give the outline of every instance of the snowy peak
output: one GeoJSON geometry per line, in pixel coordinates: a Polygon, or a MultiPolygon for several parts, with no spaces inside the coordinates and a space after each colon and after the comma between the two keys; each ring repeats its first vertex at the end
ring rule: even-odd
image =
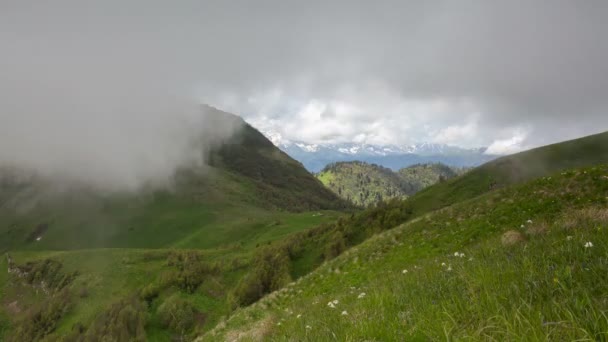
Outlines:
{"type": "Polygon", "coordinates": [[[311,172],[318,172],[328,164],[340,161],[363,161],[376,164],[396,170],[408,166],[419,163],[440,162],[450,166],[461,167],[469,167],[476,166],[495,158],[495,156],[485,155],[485,148],[469,149],[453,146],[428,142],[408,145],[380,145],[356,143],[321,143],[317,144],[291,140],[287,139],[277,132],[269,131],[262,131],[264,135],[278,147],[293,158],[299,161],[311,172]]]}

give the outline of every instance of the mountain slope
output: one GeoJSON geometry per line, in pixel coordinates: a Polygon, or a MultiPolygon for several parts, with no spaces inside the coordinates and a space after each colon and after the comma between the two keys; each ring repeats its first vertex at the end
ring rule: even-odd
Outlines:
{"type": "Polygon", "coordinates": [[[212,147],[208,154],[208,166],[193,165],[183,167],[177,171],[170,187],[160,188],[149,186],[135,192],[114,192],[100,191],[81,185],[59,184],[23,170],[4,168],[0,178],[0,250],[15,249],[69,249],[103,247],[159,248],[177,244],[193,247],[209,247],[216,243],[232,243],[230,235],[221,238],[224,231],[240,230],[244,233],[257,230],[259,218],[264,222],[277,210],[296,212],[314,210],[344,208],[344,204],[298,163],[276,148],[262,135],[238,117],[210,108],[205,108],[208,126],[200,128],[205,140],[205,131],[230,126],[235,127],[235,133],[222,144],[213,145],[208,142],[200,146],[212,147]]]}
{"type": "Polygon", "coordinates": [[[527,181],[539,177],[566,169],[608,163],[608,132],[577,139],[541,147],[496,159],[472,170],[464,175],[426,189],[416,194],[409,200],[416,215],[421,215],[446,206],[469,199],[498,188],[527,181]]]}
{"type": "Polygon", "coordinates": [[[355,161],[356,162],[343,162],[333,163],[324,168],[317,176],[322,183],[340,197],[359,206],[367,206],[393,198],[405,198],[435,183],[446,180],[464,172],[464,169],[454,168],[441,164],[416,164],[400,170],[396,172],[378,165],[355,161]]]}
{"type": "Polygon", "coordinates": [[[373,164],[369,164],[362,162],[341,162],[328,165],[316,176],[322,183],[340,197],[357,205],[365,206],[393,198],[404,198],[406,195],[401,179],[392,170],[373,164]]]}
{"type": "Polygon", "coordinates": [[[235,338],[245,340],[291,340],[314,341],[329,339],[342,340],[452,340],[603,340],[608,337],[608,305],[604,299],[608,286],[603,279],[608,267],[605,257],[608,249],[608,165],[561,172],[523,184],[505,188],[427,215],[371,239],[325,264],[309,275],[233,315],[228,321],[203,336],[202,340],[218,341],[235,338]]]}

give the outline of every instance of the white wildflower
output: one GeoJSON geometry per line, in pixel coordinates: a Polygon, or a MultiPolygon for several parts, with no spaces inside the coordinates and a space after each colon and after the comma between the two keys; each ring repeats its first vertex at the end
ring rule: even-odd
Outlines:
{"type": "Polygon", "coordinates": [[[467,260],[472,261],[473,261],[473,258],[471,257],[467,260]]]}
{"type": "Polygon", "coordinates": [[[402,269],[402,274],[405,274],[409,272],[407,271],[409,270],[405,269],[403,271],[402,269]]]}
{"type": "Polygon", "coordinates": [[[589,248],[593,247],[593,243],[591,242],[586,242],[584,246],[585,248],[589,248]]]}
{"type": "Polygon", "coordinates": [[[335,305],[339,304],[339,302],[336,298],[336,300],[333,300],[333,304],[335,305]]]}
{"type": "Polygon", "coordinates": [[[454,255],[455,257],[459,257],[460,252],[459,254],[459,252],[455,252],[454,255]]]}
{"type": "Polygon", "coordinates": [[[441,266],[445,267],[447,265],[445,264],[447,263],[443,262],[442,261],[441,266]]]}
{"type": "Polygon", "coordinates": [[[299,314],[298,313],[297,318],[301,318],[302,316],[303,315],[299,314]]]}
{"type": "Polygon", "coordinates": [[[277,326],[281,326],[282,324],[283,323],[279,322],[278,321],[277,326]]]}
{"type": "Polygon", "coordinates": [[[522,224],[522,225],[519,227],[523,229],[524,228],[526,227],[522,224]]]}
{"type": "Polygon", "coordinates": [[[361,292],[358,296],[358,299],[361,299],[365,297],[366,295],[366,293],[365,292],[361,292]]]}
{"type": "Polygon", "coordinates": [[[344,316],[348,315],[348,313],[345,309],[344,311],[342,311],[341,315],[344,316]]]}
{"type": "Polygon", "coordinates": [[[527,222],[528,224],[532,224],[534,222],[530,219],[528,219],[527,222]]]}
{"type": "Polygon", "coordinates": [[[448,265],[447,271],[452,271],[451,264],[449,267],[448,265]]]}
{"type": "Polygon", "coordinates": [[[306,325],[305,329],[306,328],[308,330],[312,329],[310,325],[306,325]]]}
{"type": "Polygon", "coordinates": [[[335,304],[332,302],[328,302],[327,306],[331,308],[335,308],[335,304]]]}
{"type": "Polygon", "coordinates": [[[567,239],[569,241],[573,239],[573,236],[567,236],[566,240],[567,239]]]}

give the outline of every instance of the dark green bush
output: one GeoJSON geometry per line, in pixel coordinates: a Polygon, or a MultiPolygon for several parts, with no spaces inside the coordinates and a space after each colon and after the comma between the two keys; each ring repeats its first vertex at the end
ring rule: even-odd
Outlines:
{"type": "Polygon", "coordinates": [[[290,272],[290,261],[287,249],[281,246],[279,247],[264,247],[257,252],[254,258],[253,265],[253,270],[240,281],[235,291],[235,297],[239,305],[248,305],[256,301],[266,294],[281,288],[291,281],[290,272]]]}
{"type": "Polygon", "coordinates": [[[7,336],[8,341],[37,341],[41,340],[56,329],[57,323],[67,312],[72,304],[72,297],[66,289],[47,298],[39,304],[29,309],[25,314],[15,325],[14,329],[9,336],[7,336]]]}
{"type": "Polygon", "coordinates": [[[162,325],[178,333],[183,336],[190,332],[195,325],[196,321],[196,318],[199,314],[195,307],[189,302],[181,298],[176,293],[165,300],[159,307],[157,313],[162,325]]]}

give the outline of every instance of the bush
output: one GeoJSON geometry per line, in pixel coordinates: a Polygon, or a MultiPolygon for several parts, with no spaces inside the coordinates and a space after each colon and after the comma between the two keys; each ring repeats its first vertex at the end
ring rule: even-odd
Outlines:
{"type": "Polygon", "coordinates": [[[182,335],[186,335],[194,327],[196,322],[196,318],[199,314],[195,307],[189,302],[181,298],[176,293],[165,300],[159,307],[157,312],[162,325],[182,335]]]}
{"type": "Polygon", "coordinates": [[[72,303],[70,293],[66,290],[49,297],[41,303],[27,311],[24,316],[17,322],[14,330],[8,337],[8,341],[37,341],[41,340],[56,329],[57,323],[68,311],[72,303]]]}
{"type": "Polygon", "coordinates": [[[290,261],[287,249],[281,246],[277,247],[266,247],[259,250],[256,254],[253,261],[254,269],[240,281],[235,291],[235,296],[239,305],[248,305],[253,303],[266,294],[279,289],[288,284],[291,280],[289,269],[290,267],[290,261]]]}
{"type": "Polygon", "coordinates": [[[147,313],[146,304],[136,298],[127,298],[114,304],[106,311],[98,316],[88,330],[83,335],[80,329],[76,329],[70,339],[74,341],[85,341],[89,342],[106,341],[131,341],[135,342],[146,341],[145,325],[147,313]]]}

